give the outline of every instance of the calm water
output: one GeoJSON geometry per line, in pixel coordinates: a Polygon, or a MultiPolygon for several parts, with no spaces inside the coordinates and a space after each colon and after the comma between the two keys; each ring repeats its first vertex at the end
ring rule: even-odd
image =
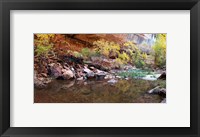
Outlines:
{"type": "Polygon", "coordinates": [[[34,102],[37,103],[157,103],[161,102],[162,98],[158,95],[150,95],[146,93],[149,90],[155,87],[158,83],[154,81],[140,80],[118,80],[118,82],[114,84],[111,84],[107,82],[109,80],[103,80],[99,81],[97,80],[77,81],[73,80],[69,81],[58,80],[54,80],[53,82],[48,85],[45,89],[35,89],[34,94],[34,102]]]}

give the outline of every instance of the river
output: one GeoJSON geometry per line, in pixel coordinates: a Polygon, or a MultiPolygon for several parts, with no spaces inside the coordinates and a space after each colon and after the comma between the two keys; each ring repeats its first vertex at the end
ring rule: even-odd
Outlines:
{"type": "Polygon", "coordinates": [[[50,83],[48,84],[46,88],[42,89],[39,89],[35,88],[34,91],[34,103],[159,103],[162,101],[162,97],[158,95],[148,94],[147,91],[163,83],[165,83],[165,81],[160,80],[152,81],[140,79],[131,79],[127,80],[123,79],[119,79],[116,83],[109,83],[108,80],[97,80],[94,79],[90,80],[83,81],[69,80],[54,80],[50,83]]]}

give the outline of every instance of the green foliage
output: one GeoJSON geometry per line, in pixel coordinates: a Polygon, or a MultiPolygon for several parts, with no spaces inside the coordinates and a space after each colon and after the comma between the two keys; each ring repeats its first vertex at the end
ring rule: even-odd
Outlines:
{"type": "Polygon", "coordinates": [[[131,59],[128,60],[132,60],[132,63],[138,68],[142,68],[146,66],[145,60],[147,59],[147,55],[146,53],[142,53],[140,49],[132,42],[128,41],[129,42],[124,43],[123,47],[129,55],[131,59]]]}
{"type": "Polygon", "coordinates": [[[166,34],[159,34],[158,33],[157,38],[155,45],[153,47],[155,58],[155,64],[156,66],[161,67],[165,66],[166,62],[166,34]]]}
{"type": "Polygon", "coordinates": [[[36,54],[36,55],[40,56],[41,55],[46,56],[48,53],[52,48],[52,46],[51,45],[47,46],[42,45],[38,45],[35,50],[36,54]]]}
{"type": "Polygon", "coordinates": [[[78,57],[82,57],[83,55],[80,53],[76,51],[74,51],[73,54],[74,56],[78,58],[78,57]]]}
{"type": "Polygon", "coordinates": [[[85,57],[89,57],[90,56],[90,52],[91,52],[89,48],[84,48],[81,50],[81,54],[85,57]]]}
{"type": "Polygon", "coordinates": [[[134,60],[134,63],[137,68],[143,68],[146,64],[143,60],[139,59],[135,59],[137,60],[134,60]]]}
{"type": "Polygon", "coordinates": [[[35,34],[36,38],[35,40],[34,38],[35,46],[35,52],[37,56],[42,56],[40,55],[44,56],[48,56],[47,55],[53,48],[53,43],[51,42],[51,38],[52,38],[56,35],[54,34],[35,34]]]}

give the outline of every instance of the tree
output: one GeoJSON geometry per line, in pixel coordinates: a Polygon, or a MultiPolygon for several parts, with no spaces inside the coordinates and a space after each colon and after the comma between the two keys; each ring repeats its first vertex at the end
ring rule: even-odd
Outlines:
{"type": "Polygon", "coordinates": [[[165,66],[166,62],[166,34],[157,34],[157,38],[155,43],[153,47],[155,59],[155,65],[159,67],[161,67],[165,66]]]}

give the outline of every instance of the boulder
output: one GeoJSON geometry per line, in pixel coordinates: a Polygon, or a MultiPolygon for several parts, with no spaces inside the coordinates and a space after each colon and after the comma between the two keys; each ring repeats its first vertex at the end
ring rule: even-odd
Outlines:
{"type": "Polygon", "coordinates": [[[83,70],[84,73],[86,73],[86,75],[89,79],[90,78],[95,76],[94,72],[89,69],[85,66],[83,70]]]}
{"type": "Polygon", "coordinates": [[[161,88],[158,94],[163,97],[166,97],[166,89],[162,88],[161,88]]]}
{"type": "Polygon", "coordinates": [[[164,72],[157,78],[159,79],[166,80],[166,72],[164,72]]]}
{"type": "Polygon", "coordinates": [[[80,77],[76,79],[79,81],[84,80],[84,77],[80,77]]]}
{"type": "Polygon", "coordinates": [[[104,79],[112,79],[116,77],[110,74],[109,74],[107,75],[106,75],[104,79]]]}
{"type": "Polygon", "coordinates": [[[149,94],[157,94],[163,97],[166,97],[166,89],[162,88],[161,88],[158,86],[148,91],[149,94]]]}
{"type": "Polygon", "coordinates": [[[149,94],[158,94],[160,90],[160,86],[158,86],[148,91],[149,94]]]}
{"type": "Polygon", "coordinates": [[[63,69],[61,65],[59,63],[55,64],[57,63],[52,63],[47,66],[49,66],[49,70],[48,71],[51,76],[55,78],[63,77],[62,76],[62,69],[63,69]]]}
{"type": "Polygon", "coordinates": [[[166,103],[166,98],[165,98],[160,102],[162,103],[166,103]]]}
{"type": "Polygon", "coordinates": [[[95,72],[95,76],[97,80],[101,80],[104,79],[105,75],[106,77],[107,72],[96,69],[92,70],[95,72]]]}
{"type": "Polygon", "coordinates": [[[66,80],[73,78],[74,77],[74,73],[72,72],[73,71],[68,68],[65,69],[62,69],[62,75],[63,79],[68,79],[66,80]]]}

